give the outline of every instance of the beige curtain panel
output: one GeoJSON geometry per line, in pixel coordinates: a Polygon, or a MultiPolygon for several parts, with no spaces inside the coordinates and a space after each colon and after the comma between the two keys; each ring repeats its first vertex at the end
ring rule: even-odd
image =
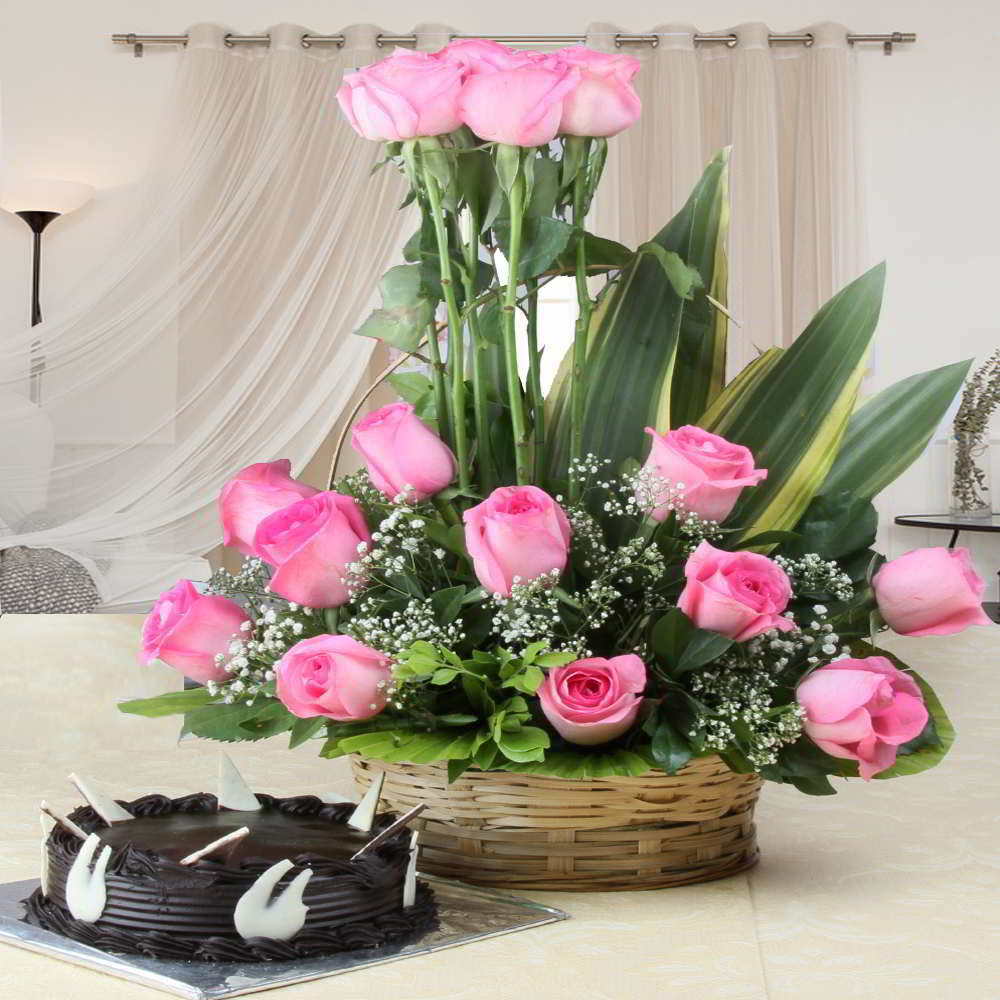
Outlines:
{"type": "Polygon", "coordinates": [[[162,128],[162,140],[136,202],[137,230],[122,239],[119,251],[86,281],[68,307],[33,329],[4,330],[0,372],[0,550],[18,546],[56,549],[78,560],[93,575],[105,605],[150,599],[219,541],[214,502],[221,483],[251,462],[289,457],[297,474],[316,453],[364,376],[374,343],[352,335],[370,305],[379,275],[390,265],[411,225],[397,209],[406,191],[395,170],[370,174],[381,148],[358,138],[339,112],[334,96],[344,70],[382,58],[375,25],[348,27],[345,47],[301,47],[302,25],[272,26],[270,46],[226,47],[222,26],[193,26],[162,128]],[[43,358],[40,406],[29,401],[28,371],[43,358]]]}
{"type": "MultiPolygon", "coordinates": [[[[730,309],[743,325],[731,333],[730,372],[738,370],[761,349],[789,344],[826,299],[865,268],[866,256],[854,58],[844,26],[823,23],[802,29],[813,34],[814,44],[768,45],[769,26],[755,22],[728,29],[738,36],[738,44],[695,46],[693,25],[664,25],[652,29],[660,43],[633,49],[644,65],[636,81],[644,106],[639,124],[610,142],[608,173],[595,207],[595,229],[632,246],[647,239],[680,208],[710,157],[722,146],[732,146],[730,268],[730,309]]],[[[588,28],[588,45],[614,52],[614,33],[627,29],[601,23],[588,28]]]]}

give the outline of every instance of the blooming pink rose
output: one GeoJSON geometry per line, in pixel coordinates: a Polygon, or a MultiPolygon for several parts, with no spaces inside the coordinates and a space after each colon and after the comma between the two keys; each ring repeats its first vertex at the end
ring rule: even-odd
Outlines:
{"type": "Polygon", "coordinates": [[[791,620],[781,616],[791,596],[791,587],[787,574],[773,561],[765,556],[750,552],[729,552],[717,549],[704,540],[691,555],[685,565],[686,584],[678,600],[678,606],[696,627],[720,633],[738,641],[744,641],[773,629],[788,631],[795,627],[791,620]]]}
{"type": "Polygon", "coordinates": [[[352,445],[364,459],[371,479],[375,486],[390,499],[402,494],[405,486],[409,486],[408,494],[411,500],[422,501],[444,489],[453,481],[457,469],[453,452],[416,415],[413,405],[401,402],[384,406],[362,419],[352,430],[352,445]]]}
{"type": "Polygon", "coordinates": [[[594,745],[607,742],[625,733],[635,722],[641,703],[641,695],[646,685],[647,675],[646,667],[637,655],[627,654],[608,659],[602,658],[581,659],[549,672],[537,693],[546,718],[565,740],[581,745],[594,745]]]}
{"type": "Polygon", "coordinates": [[[459,110],[462,120],[478,136],[484,140],[526,147],[546,145],[558,134],[565,99],[578,85],[581,75],[580,70],[551,55],[521,52],[517,64],[511,68],[477,73],[465,81],[459,99],[459,110]]]}
{"type": "Polygon", "coordinates": [[[888,625],[898,634],[918,636],[955,634],[971,626],[993,624],[981,605],[986,584],[973,567],[968,548],[929,547],[917,549],[884,564],[874,575],[872,583],[880,613],[888,625]]]}
{"type": "Polygon", "coordinates": [[[532,485],[496,488],[486,500],[464,513],[466,547],[473,559],[476,576],[489,593],[509,596],[516,576],[523,584],[555,570],[562,571],[567,563],[571,526],[561,506],[542,490],[532,485]]]}
{"type": "Polygon", "coordinates": [[[200,594],[190,580],[181,580],[174,587],[160,595],[143,624],[139,660],[143,665],[159,659],[200,683],[227,679],[229,675],[215,659],[218,653],[228,659],[230,642],[235,637],[241,637],[241,624],[251,621],[246,612],[234,602],[221,596],[200,594]]]}
{"type": "Polygon", "coordinates": [[[459,127],[458,100],[464,72],[459,64],[433,54],[397,48],[389,57],[345,75],[336,96],[342,110],[354,129],[366,139],[391,141],[406,140],[421,136],[434,136],[451,132],[459,127]]]}
{"type": "Polygon", "coordinates": [[[289,600],[311,607],[339,607],[351,598],[351,590],[346,580],[349,565],[359,560],[359,544],[370,544],[371,536],[361,510],[355,499],[332,491],[327,491],[289,505],[264,519],[258,527],[254,543],[261,557],[277,569],[270,582],[271,590],[289,600]]]}
{"type": "Polygon", "coordinates": [[[466,78],[472,75],[510,69],[522,62],[522,53],[505,45],[487,39],[459,39],[452,42],[437,54],[439,58],[455,63],[461,67],[466,78]]]}
{"type": "MultiPolygon", "coordinates": [[[[646,431],[653,440],[645,467],[682,493],[684,508],[707,520],[722,522],[731,512],[744,487],[756,485],[767,477],[767,470],[754,468],[753,454],[748,449],[695,426],[687,425],[662,434],[647,426],[646,431]]],[[[665,503],[651,511],[651,518],[662,522],[671,508],[665,503]]]]}
{"type": "Polygon", "coordinates": [[[257,555],[253,547],[253,540],[258,524],[268,515],[297,500],[314,495],[317,490],[290,477],[291,463],[286,458],[272,462],[258,463],[244,468],[222,488],[218,502],[223,531],[223,543],[249,556],[257,555]]]}
{"type": "Polygon", "coordinates": [[[629,55],[604,53],[581,46],[572,46],[553,53],[571,66],[579,67],[581,74],[580,82],[564,101],[559,133],[580,136],[613,136],[634,124],[641,112],[641,101],[631,82],[641,67],[639,60],[629,55]]]}
{"type": "Polygon", "coordinates": [[[382,711],[387,701],[386,688],[391,676],[389,657],[346,635],[321,635],[300,641],[289,649],[275,666],[277,696],[291,713],[301,718],[323,716],[346,722],[368,719],[382,711]]]}
{"type": "Polygon", "coordinates": [[[899,670],[885,657],[873,656],[866,658],[837,660],[809,674],[797,688],[797,699],[806,711],[805,732],[823,750],[834,757],[858,760],[860,776],[866,780],[895,763],[898,746],[916,738],[928,722],[928,713],[920,690],[913,678],[899,670]]]}

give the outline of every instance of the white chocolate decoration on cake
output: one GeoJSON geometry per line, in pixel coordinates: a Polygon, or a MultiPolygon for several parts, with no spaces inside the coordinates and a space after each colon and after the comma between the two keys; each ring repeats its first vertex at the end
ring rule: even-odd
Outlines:
{"type": "Polygon", "coordinates": [[[49,836],[56,825],[56,821],[50,816],[43,812],[39,816],[42,834],[41,845],[40,886],[44,896],[49,897],[50,871],[49,858],[47,841],[49,836]]]}
{"type": "Polygon", "coordinates": [[[364,833],[370,832],[374,823],[385,777],[385,771],[380,771],[377,776],[372,778],[371,782],[361,801],[355,810],[347,820],[347,825],[364,833]]]}
{"type": "Polygon", "coordinates": [[[87,834],[75,823],[66,816],[63,815],[53,808],[43,799],[40,805],[41,811],[56,822],[62,826],[79,839],[83,841],[87,839],[87,834]]]}
{"type": "Polygon", "coordinates": [[[406,872],[403,894],[403,908],[410,908],[415,904],[416,898],[418,845],[419,831],[413,831],[410,842],[410,857],[406,872]]]}
{"type": "Polygon", "coordinates": [[[112,852],[110,846],[105,845],[91,872],[90,863],[101,842],[97,834],[90,834],[80,849],[67,877],[65,889],[66,905],[73,918],[84,922],[93,923],[99,919],[106,905],[107,893],[105,879],[106,868],[112,852]]]}
{"type": "Polygon", "coordinates": [[[304,869],[272,902],[271,895],[279,880],[295,865],[286,858],[272,866],[259,876],[249,890],[240,897],[234,909],[234,922],[237,932],[245,939],[260,937],[283,941],[293,938],[304,926],[308,908],[303,902],[303,894],[307,884],[313,873],[311,869],[304,869]]]}
{"type": "Polygon", "coordinates": [[[224,847],[234,844],[250,834],[250,827],[244,826],[221,837],[181,859],[178,863],[183,866],[189,866],[219,850],[224,847]]]}
{"type": "Polygon", "coordinates": [[[218,806],[220,810],[224,808],[239,811],[260,811],[260,802],[251,790],[231,759],[227,754],[223,753],[219,757],[218,806]]]}
{"type": "Polygon", "coordinates": [[[75,774],[71,773],[69,779],[92,808],[104,821],[110,825],[120,822],[132,821],[134,817],[120,806],[112,799],[95,788],[89,779],[84,779],[75,774]]]}

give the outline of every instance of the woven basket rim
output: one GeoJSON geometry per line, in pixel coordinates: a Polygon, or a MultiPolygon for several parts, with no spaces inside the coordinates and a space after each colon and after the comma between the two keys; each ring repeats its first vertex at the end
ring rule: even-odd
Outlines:
{"type": "MultiPolygon", "coordinates": [[[[721,764],[729,773],[736,774],[718,754],[701,754],[692,757],[690,761],[675,772],[671,773],[652,767],[638,775],[610,775],[580,778],[567,777],[551,774],[541,774],[504,768],[493,768],[485,770],[472,766],[463,771],[461,777],[471,774],[519,777],[525,779],[552,780],[587,783],[596,781],[633,780],[645,780],[649,778],[677,778],[684,775],[687,771],[708,765],[716,766],[721,764]]],[[[433,761],[426,763],[415,763],[407,761],[385,761],[375,757],[369,757],[359,753],[351,753],[346,756],[353,762],[362,761],[371,766],[386,768],[398,768],[413,769],[424,768],[436,771],[447,771],[447,761],[433,761]]]]}

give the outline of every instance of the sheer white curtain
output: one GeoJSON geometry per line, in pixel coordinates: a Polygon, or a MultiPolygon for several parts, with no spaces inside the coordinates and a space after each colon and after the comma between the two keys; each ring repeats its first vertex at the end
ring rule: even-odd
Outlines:
{"type": "MultiPolygon", "coordinates": [[[[854,58],[843,26],[826,23],[808,27],[814,44],[768,44],[769,27],[756,22],[730,29],[739,39],[732,48],[717,44],[696,46],[691,25],[662,25],[651,30],[660,37],[656,47],[637,47],[634,52],[645,63],[636,83],[644,104],[640,123],[610,142],[608,170],[595,205],[595,229],[632,246],[647,239],[682,205],[709,158],[721,147],[731,145],[730,309],[743,328],[730,327],[730,371],[738,370],[762,348],[789,345],[822,303],[866,266],[854,58]]],[[[614,52],[614,35],[623,29],[607,23],[589,27],[588,44],[614,52]]]]}
{"type": "MultiPolygon", "coordinates": [[[[380,147],[358,139],[339,113],[334,95],[343,71],[382,57],[375,26],[350,27],[344,47],[301,48],[302,26],[272,26],[270,46],[225,47],[223,27],[199,24],[190,30],[160,146],[141,194],[136,230],[124,237],[114,258],[102,261],[65,310],[32,330],[4,330],[0,369],[0,508],[0,548],[21,545],[56,548],[82,561],[93,574],[107,604],[154,590],[219,542],[213,499],[228,475],[252,462],[288,456],[297,472],[312,458],[364,374],[373,343],[351,335],[367,307],[377,281],[398,250],[407,215],[397,211],[405,188],[392,168],[369,176],[380,147]],[[40,406],[29,403],[28,370],[43,357],[40,406]]],[[[435,49],[445,41],[431,28],[421,46],[435,49]]]]}

